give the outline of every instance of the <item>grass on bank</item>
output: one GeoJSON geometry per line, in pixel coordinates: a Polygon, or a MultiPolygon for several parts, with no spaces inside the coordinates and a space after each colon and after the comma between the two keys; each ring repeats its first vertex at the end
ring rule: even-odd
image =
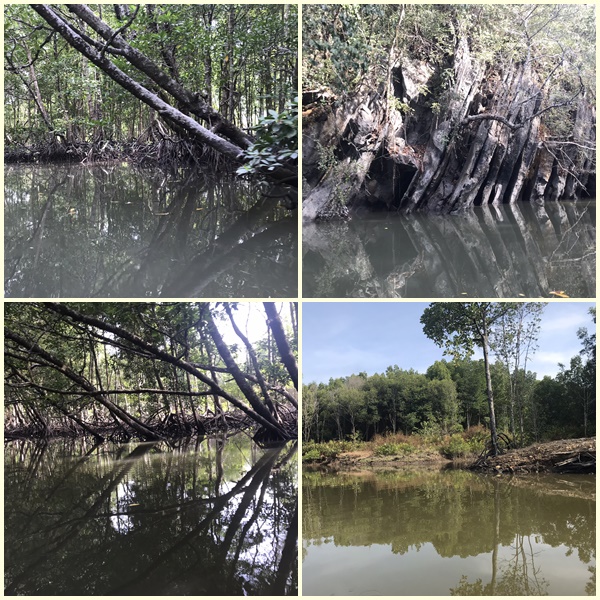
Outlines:
{"type": "Polygon", "coordinates": [[[481,454],[489,437],[489,431],[482,426],[474,426],[463,432],[446,434],[434,430],[426,431],[418,434],[406,435],[401,433],[378,435],[368,442],[355,439],[339,440],[332,440],[320,443],[312,441],[303,442],[302,449],[302,458],[304,463],[319,462],[328,462],[335,459],[341,454],[349,452],[367,452],[376,457],[397,457],[401,458],[416,454],[438,454],[449,459],[475,457],[481,454]]]}

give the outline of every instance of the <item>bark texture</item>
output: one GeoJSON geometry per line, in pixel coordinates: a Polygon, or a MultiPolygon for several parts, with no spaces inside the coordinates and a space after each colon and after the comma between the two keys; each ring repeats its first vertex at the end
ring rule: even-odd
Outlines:
{"type": "Polygon", "coordinates": [[[530,60],[509,63],[502,68],[493,64],[483,64],[472,55],[465,32],[457,38],[456,48],[447,65],[430,65],[425,61],[404,57],[390,57],[391,68],[388,83],[364,84],[353,97],[336,97],[324,90],[310,90],[303,93],[303,173],[305,178],[304,219],[323,220],[348,217],[352,209],[363,207],[386,210],[444,212],[459,212],[481,204],[515,203],[519,200],[530,200],[542,205],[546,201],[574,199],[595,194],[595,108],[583,89],[569,104],[573,122],[572,133],[560,142],[549,135],[543,121],[547,108],[542,108],[548,89],[538,78],[530,60]],[[439,83],[442,72],[451,82],[441,93],[439,83]]]}

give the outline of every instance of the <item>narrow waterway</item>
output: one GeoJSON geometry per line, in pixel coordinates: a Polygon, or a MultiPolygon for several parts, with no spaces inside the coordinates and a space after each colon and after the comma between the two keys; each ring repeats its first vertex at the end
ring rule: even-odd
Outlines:
{"type": "Polygon", "coordinates": [[[261,450],[244,435],[229,438],[205,439],[177,447],[161,444],[95,445],[89,441],[57,441],[50,443],[17,441],[5,444],[4,531],[5,595],[87,596],[92,595],[295,595],[297,591],[297,464],[295,447],[290,444],[279,449],[261,450]]]}

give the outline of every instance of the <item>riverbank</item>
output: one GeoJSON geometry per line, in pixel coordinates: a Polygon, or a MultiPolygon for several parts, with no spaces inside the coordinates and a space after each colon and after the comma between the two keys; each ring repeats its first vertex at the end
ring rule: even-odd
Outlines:
{"type": "Polygon", "coordinates": [[[86,141],[41,143],[28,146],[24,145],[9,145],[4,151],[4,163],[9,164],[47,164],[62,163],[101,164],[113,162],[126,161],[130,164],[142,166],[178,166],[203,164],[218,166],[220,172],[233,172],[233,165],[227,166],[227,162],[220,159],[219,154],[205,146],[193,145],[186,140],[176,140],[165,136],[149,135],[127,141],[103,139],[90,142],[86,141]]]}
{"type": "MultiPolygon", "coordinates": [[[[264,447],[277,447],[286,440],[275,439],[262,428],[257,428],[256,422],[240,411],[234,410],[215,415],[197,415],[193,418],[187,415],[183,416],[173,413],[169,414],[160,421],[145,424],[155,435],[157,440],[170,441],[187,438],[221,434],[231,435],[244,432],[249,433],[256,443],[264,447]]],[[[85,423],[78,418],[77,422],[67,421],[59,424],[43,423],[29,424],[5,423],[4,434],[4,441],[29,440],[48,440],[62,438],[92,437],[101,443],[105,441],[123,443],[135,440],[144,441],[143,437],[130,428],[113,422],[85,423]]],[[[296,427],[294,414],[287,411],[281,411],[282,422],[293,432],[296,427]]]]}
{"type": "Polygon", "coordinates": [[[441,450],[429,445],[408,451],[402,447],[399,452],[383,456],[378,450],[381,446],[376,446],[365,443],[359,446],[328,455],[324,454],[317,458],[314,453],[304,453],[302,465],[335,471],[388,470],[417,466],[424,469],[453,465],[459,468],[471,469],[483,473],[507,474],[550,473],[595,473],[595,437],[566,440],[559,440],[534,444],[523,448],[508,451],[501,455],[480,460],[472,453],[457,457],[450,457],[441,450]]]}
{"type": "Polygon", "coordinates": [[[488,457],[474,465],[473,469],[481,472],[503,474],[556,473],[588,473],[595,474],[596,462],[596,437],[584,438],[537,443],[524,448],[516,449],[495,457],[488,457]]]}

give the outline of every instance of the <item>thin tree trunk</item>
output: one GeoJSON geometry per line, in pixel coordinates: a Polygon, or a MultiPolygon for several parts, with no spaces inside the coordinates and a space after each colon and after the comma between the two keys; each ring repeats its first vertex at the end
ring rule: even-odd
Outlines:
{"type": "Polygon", "coordinates": [[[67,364],[43,349],[35,343],[6,328],[5,329],[5,338],[10,339],[18,345],[41,358],[49,364],[54,366],[68,378],[77,383],[80,387],[89,392],[92,392],[94,397],[114,415],[118,417],[125,423],[145,439],[152,440],[158,440],[163,438],[156,433],[109,400],[84,377],[72,370],[67,364]]]}
{"type": "Polygon", "coordinates": [[[485,319],[484,320],[483,329],[482,344],[484,360],[487,394],[489,407],[490,421],[490,426],[492,446],[494,456],[498,455],[499,452],[498,447],[495,412],[492,385],[489,358],[489,344],[487,326],[485,319]]]}
{"type": "Polygon", "coordinates": [[[273,333],[274,338],[282,361],[288,372],[296,389],[298,389],[298,370],[296,361],[294,356],[287,341],[279,315],[273,302],[263,302],[267,314],[269,327],[273,333]]]}

